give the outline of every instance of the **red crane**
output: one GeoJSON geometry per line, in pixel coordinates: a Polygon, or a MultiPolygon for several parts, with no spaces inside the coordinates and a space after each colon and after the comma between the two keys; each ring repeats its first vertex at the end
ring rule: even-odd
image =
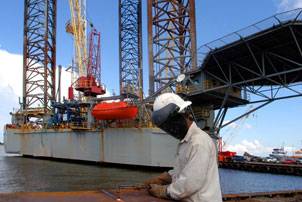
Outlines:
{"type": "Polygon", "coordinates": [[[96,97],[97,95],[101,95],[106,93],[106,89],[102,86],[101,81],[101,74],[100,53],[100,40],[101,36],[99,32],[94,28],[92,28],[92,29],[89,36],[88,57],[86,61],[87,63],[87,72],[86,76],[83,76],[79,77],[75,83],[75,89],[78,91],[83,92],[84,96],[89,96],[96,97]]]}

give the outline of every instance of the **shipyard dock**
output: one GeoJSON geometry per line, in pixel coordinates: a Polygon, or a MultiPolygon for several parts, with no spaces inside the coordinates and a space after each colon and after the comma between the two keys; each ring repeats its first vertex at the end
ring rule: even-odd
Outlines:
{"type": "MultiPolygon", "coordinates": [[[[13,202],[17,201],[22,202],[31,202],[46,201],[50,202],[54,201],[67,202],[83,202],[87,201],[92,202],[100,202],[98,201],[107,202],[140,202],[145,201],[156,202],[173,201],[171,200],[165,200],[156,198],[149,195],[146,189],[134,188],[125,188],[127,189],[107,190],[92,191],[74,192],[50,192],[28,193],[22,193],[0,194],[0,202],[13,202]]],[[[268,192],[256,193],[229,194],[223,195],[223,201],[234,202],[287,202],[302,201],[302,190],[297,190],[293,191],[268,192]]]]}
{"type": "Polygon", "coordinates": [[[253,162],[219,162],[219,167],[222,168],[232,169],[239,170],[268,173],[279,174],[302,176],[302,165],[296,165],[271,163],[253,162]]]}

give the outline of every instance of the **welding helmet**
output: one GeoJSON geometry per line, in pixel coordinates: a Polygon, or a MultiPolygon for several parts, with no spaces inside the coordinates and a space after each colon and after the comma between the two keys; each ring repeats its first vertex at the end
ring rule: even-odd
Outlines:
{"type": "Polygon", "coordinates": [[[185,101],[179,96],[173,93],[164,93],[156,98],[153,107],[152,120],[155,125],[167,133],[178,139],[183,139],[185,136],[188,130],[187,122],[186,121],[185,112],[186,108],[192,104],[190,101],[185,101]]]}
{"type": "Polygon", "coordinates": [[[153,111],[157,111],[172,103],[178,106],[179,110],[177,111],[180,113],[186,108],[192,104],[192,102],[190,101],[184,101],[181,97],[174,93],[166,93],[159,95],[156,99],[153,106],[153,111]]]}

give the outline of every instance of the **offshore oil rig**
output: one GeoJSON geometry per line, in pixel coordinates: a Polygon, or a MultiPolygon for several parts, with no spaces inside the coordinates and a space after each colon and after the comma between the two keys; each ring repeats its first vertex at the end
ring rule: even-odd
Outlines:
{"type": "Polygon", "coordinates": [[[119,0],[119,74],[120,92],[118,96],[104,97],[105,91],[101,78],[100,46],[101,34],[86,21],[86,0],[69,0],[71,19],[66,25],[66,31],[74,37],[75,55],[73,64],[70,68],[74,78],[68,90],[68,97],[61,100],[61,67],[56,65],[56,36],[57,0],[24,0],[24,35],[23,94],[19,111],[11,113],[12,123],[5,125],[4,138],[6,152],[38,157],[45,157],[111,163],[148,166],[172,167],[177,141],[152,125],[150,118],[154,98],[162,92],[173,91],[193,102],[192,109],[196,123],[216,140],[220,139],[220,129],[277,100],[292,98],[301,96],[302,66],[302,10],[298,9],[278,14],[197,48],[196,35],[195,0],[181,0],[177,1],[165,0],[147,0],[147,10],[148,18],[149,96],[145,97],[143,92],[142,37],[142,0],[119,0]],[[257,106],[225,124],[224,120],[227,111],[232,108],[251,104],[257,106]]]}

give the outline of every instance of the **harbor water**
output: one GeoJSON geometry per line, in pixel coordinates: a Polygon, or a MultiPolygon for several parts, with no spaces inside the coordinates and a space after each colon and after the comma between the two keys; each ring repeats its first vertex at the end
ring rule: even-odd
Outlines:
{"type": "MultiPolygon", "coordinates": [[[[156,175],[163,171],[153,171],[147,168],[125,168],[122,166],[112,166],[88,165],[76,163],[64,162],[27,158],[16,156],[7,156],[4,152],[4,148],[0,144],[0,192],[22,192],[51,191],[72,191],[93,190],[115,188],[121,185],[140,185],[144,180],[156,175]]],[[[279,175],[268,174],[248,172],[224,169],[220,169],[220,178],[222,190],[224,194],[231,193],[258,192],[274,191],[302,189],[302,177],[279,175]]]]}

